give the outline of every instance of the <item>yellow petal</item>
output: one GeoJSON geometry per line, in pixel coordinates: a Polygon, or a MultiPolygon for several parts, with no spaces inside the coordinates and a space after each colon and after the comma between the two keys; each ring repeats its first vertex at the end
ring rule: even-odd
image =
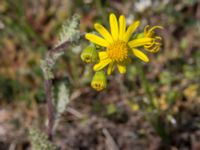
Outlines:
{"type": "Polygon", "coordinates": [[[144,35],[146,35],[148,31],[148,29],[150,26],[151,25],[146,25],[144,29],[144,35]]]}
{"type": "Polygon", "coordinates": [[[160,50],[160,46],[156,46],[152,48],[146,48],[146,45],[145,48],[144,46],[145,50],[152,53],[156,53],[160,50]]]}
{"type": "Polygon", "coordinates": [[[111,34],[106,30],[108,29],[104,29],[106,28],[100,24],[96,23],[94,26],[97,31],[110,43],[114,42],[113,41],[111,34]]]}
{"type": "Polygon", "coordinates": [[[146,44],[149,44],[152,40],[152,38],[138,38],[140,39],[135,39],[129,42],[128,45],[132,48],[142,46],[146,44]]]}
{"type": "Polygon", "coordinates": [[[94,71],[98,71],[105,67],[106,66],[111,62],[111,59],[105,59],[101,61],[97,64],[95,65],[94,65],[93,69],[94,71]]]}
{"type": "Polygon", "coordinates": [[[104,52],[98,52],[98,55],[100,60],[104,60],[104,59],[108,58],[108,56],[107,52],[103,51],[104,52]]]}
{"type": "Polygon", "coordinates": [[[133,54],[140,59],[145,62],[149,62],[149,58],[145,55],[147,54],[145,54],[141,51],[137,49],[132,49],[133,54]]]}
{"type": "Polygon", "coordinates": [[[126,66],[123,64],[117,64],[118,69],[121,74],[124,74],[126,71],[126,66]]]}
{"type": "Polygon", "coordinates": [[[148,31],[151,32],[156,29],[158,28],[159,29],[163,29],[163,27],[161,26],[154,26],[148,31]]]}
{"type": "Polygon", "coordinates": [[[118,32],[119,34],[118,27],[118,23],[115,15],[113,14],[114,13],[110,14],[109,20],[110,24],[111,33],[113,40],[118,40],[118,32]]]}
{"type": "Polygon", "coordinates": [[[85,38],[94,43],[101,46],[106,47],[110,44],[104,39],[94,34],[88,33],[85,35],[85,38]]]}
{"type": "Polygon", "coordinates": [[[114,68],[114,64],[115,63],[111,62],[108,67],[107,74],[109,75],[113,72],[114,68]]]}
{"type": "Polygon", "coordinates": [[[128,28],[126,32],[127,33],[125,33],[123,38],[126,43],[130,38],[134,31],[136,30],[140,23],[140,21],[135,21],[137,22],[132,23],[128,28]]]}
{"type": "Polygon", "coordinates": [[[158,28],[159,29],[163,29],[163,27],[161,26],[153,26],[151,29],[147,30],[147,29],[151,26],[147,25],[144,30],[144,33],[146,37],[151,37],[153,35],[154,31],[154,30],[158,28]]]}
{"type": "Polygon", "coordinates": [[[125,34],[126,27],[126,23],[125,16],[123,15],[121,15],[119,19],[119,39],[122,40],[123,38],[124,33],[125,34]]]}

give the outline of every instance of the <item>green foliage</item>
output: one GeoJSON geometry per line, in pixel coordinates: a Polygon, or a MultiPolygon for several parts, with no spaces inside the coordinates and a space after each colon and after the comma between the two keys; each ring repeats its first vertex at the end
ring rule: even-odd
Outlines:
{"type": "Polygon", "coordinates": [[[59,38],[59,43],[57,44],[60,44],[66,41],[70,41],[72,42],[76,41],[80,39],[80,35],[79,24],[80,17],[79,15],[75,15],[71,18],[73,19],[66,20],[62,25],[62,28],[59,34],[60,40],[59,38]]]}
{"type": "Polygon", "coordinates": [[[61,116],[65,111],[67,106],[69,103],[69,85],[67,85],[64,83],[60,83],[58,87],[58,92],[56,98],[55,98],[56,100],[54,106],[55,104],[55,108],[56,110],[55,115],[54,130],[55,130],[60,120],[61,116]]]}
{"type": "MultiPolygon", "coordinates": [[[[78,15],[74,15],[72,18],[63,23],[61,32],[60,33],[60,38],[57,46],[59,46],[65,42],[69,42],[68,41],[72,42],[76,41],[80,39],[79,22],[80,17],[78,15]]],[[[52,73],[54,66],[55,68],[56,61],[65,53],[62,51],[58,51],[54,52],[50,53],[52,54],[47,53],[46,58],[43,60],[41,60],[41,67],[43,71],[44,77],[46,80],[55,78],[54,77],[53,72],[52,73]]]]}
{"type": "Polygon", "coordinates": [[[17,97],[17,95],[19,95],[21,89],[25,89],[25,87],[21,86],[20,82],[19,81],[10,79],[3,76],[0,76],[0,92],[1,90],[0,99],[1,99],[9,101],[11,101],[17,97]]]}

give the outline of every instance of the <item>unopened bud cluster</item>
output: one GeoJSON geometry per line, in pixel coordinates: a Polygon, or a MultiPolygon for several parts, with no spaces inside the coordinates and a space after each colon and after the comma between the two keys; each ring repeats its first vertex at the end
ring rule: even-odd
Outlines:
{"type": "MultiPolygon", "coordinates": [[[[95,72],[91,82],[91,87],[98,91],[100,91],[106,88],[107,84],[107,78],[105,72],[101,70],[102,71],[97,71],[95,72]]],[[[92,44],[88,46],[82,51],[81,56],[82,61],[84,61],[86,63],[95,63],[99,61],[98,54],[96,48],[94,44],[92,44]]]]}

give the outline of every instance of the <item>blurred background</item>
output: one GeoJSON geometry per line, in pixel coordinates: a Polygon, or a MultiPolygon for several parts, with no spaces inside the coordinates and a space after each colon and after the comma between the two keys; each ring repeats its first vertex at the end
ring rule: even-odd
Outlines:
{"type": "Polygon", "coordinates": [[[28,129],[32,126],[36,126],[42,130],[45,130],[46,118],[46,104],[43,83],[43,77],[40,65],[40,61],[44,56],[46,51],[54,46],[58,40],[58,34],[62,23],[76,13],[81,16],[80,25],[80,29],[82,33],[92,31],[94,22],[98,22],[103,24],[108,27],[108,13],[113,12],[118,16],[122,14],[126,15],[128,24],[135,20],[141,20],[140,31],[147,25],[160,25],[164,27],[164,30],[159,30],[158,34],[163,37],[163,45],[161,51],[156,54],[149,54],[150,59],[150,63],[146,64],[135,59],[132,64],[128,66],[128,73],[122,76],[117,73],[109,77],[108,88],[101,92],[96,92],[90,87],[90,83],[93,73],[90,66],[83,63],[80,59],[80,53],[89,43],[83,40],[78,46],[73,45],[68,48],[62,58],[58,60],[55,70],[55,78],[53,82],[55,85],[61,82],[70,85],[70,102],[63,115],[57,130],[54,141],[63,149],[70,150],[166,150],[200,150],[200,144],[200,41],[200,0],[99,0],[6,0],[1,0],[0,3],[0,150],[22,150],[31,149],[30,142],[28,136],[28,129]],[[148,82],[148,87],[144,88],[141,82],[139,71],[134,63],[140,62],[148,82]],[[149,94],[156,104],[156,109],[149,106],[149,94]]]}

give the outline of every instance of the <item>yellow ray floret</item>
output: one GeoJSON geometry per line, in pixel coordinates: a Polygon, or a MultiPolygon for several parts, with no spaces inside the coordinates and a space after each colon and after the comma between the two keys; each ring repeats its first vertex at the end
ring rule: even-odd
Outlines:
{"type": "Polygon", "coordinates": [[[133,54],[139,58],[140,59],[144,61],[144,62],[148,62],[149,60],[149,58],[145,55],[147,54],[145,54],[141,51],[137,49],[132,49],[133,54]]]}
{"type": "Polygon", "coordinates": [[[110,75],[114,70],[114,62],[112,62],[108,65],[107,74],[110,75]]]}
{"type": "Polygon", "coordinates": [[[119,40],[123,40],[123,37],[126,30],[126,22],[124,14],[123,16],[122,14],[119,18],[119,40]]]}
{"type": "Polygon", "coordinates": [[[135,39],[129,42],[128,44],[131,48],[138,47],[142,46],[146,44],[151,43],[152,39],[153,38],[138,38],[140,39],[135,39]]]}
{"type": "Polygon", "coordinates": [[[111,33],[114,40],[118,40],[118,36],[119,32],[118,28],[118,24],[116,16],[112,13],[112,15],[111,13],[109,19],[110,25],[111,33]]]}
{"type": "Polygon", "coordinates": [[[139,21],[135,21],[137,22],[132,23],[128,28],[126,32],[123,37],[124,41],[127,42],[130,38],[133,33],[137,28],[138,27],[140,22],[139,21]]]}
{"type": "Polygon", "coordinates": [[[93,67],[94,70],[97,71],[101,70],[102,69],[110,63],[113,61],[109,58],[106,59],[102,60],[93,67]]]}
{"type": "Polygon", "coordinates": [[[126,65],[124,64],[117,64],[118,69],[121,74],[122,74],[126,72],[126,65]]]}
{"type": "Polygon", "coordinates": [[[96,35],[89,33],[88,33],[85,35],[86,39],[87,39],[96,44],[101,46],[106,47],[109,45],[108,41],[107,41],[104,39],[96,35]]]}
{"type": "Polygon", "coordinates": [[[110,43],[114,42],[113,41],[111,34],[100,24],[96,23],[94,26],[97,31],[102,35],[104,39],[110,43]]]}

